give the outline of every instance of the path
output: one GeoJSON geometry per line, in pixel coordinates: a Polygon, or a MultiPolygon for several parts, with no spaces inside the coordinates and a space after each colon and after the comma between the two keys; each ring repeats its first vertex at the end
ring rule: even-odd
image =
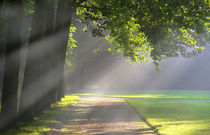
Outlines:
{"type": "Polygon", "coordinates": [[[63,121],[58,125],[56,130],[51,134],[56,135],[54,134],[65,135],[71,134],[80,135],[135,135],[140,134],[149,135],[153,135],[155,134],[153,130],[136,114],[134,110],[128,106],[124,99],[112,98],[106,98],[100,97],[96,98],[86,97],[82,97],[78,104],[74,106],[69,113],[65,115],[63,121]]]}

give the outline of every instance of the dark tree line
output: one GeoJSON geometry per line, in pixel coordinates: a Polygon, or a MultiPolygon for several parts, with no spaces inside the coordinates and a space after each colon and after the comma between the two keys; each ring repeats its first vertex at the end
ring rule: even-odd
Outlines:
{"type": "Polygon", "coordinates": [[[163,0],[104,0],[0,0],[0,25],[1,29],[0,34],[1,35],[0,42],[0,58],[4,57],[4,71],[2,89],[0,121],[0,129],[17,126],[18,121],[24,121],[33,120],[33,116],[54,103],[61,100],[65,93],[64,78],[64,67],[69,36],[69,30],[72,23],[72,18],[80,22],[86,23],[93,36],[102,36],[106,34],[106,38],[113,47],[108,50],[117,52],[120,54],[137,63],[149,60],[146,58],[151,57],[154,64],[157,65],[159,61],[166,57],[174,57],[179,55],[188,56],[187,48],[193,48],[193,53],[200,53],[203,48],[205,34],[209,26],[209,4],[207,0],[199,1],[201,0],[176,1],[178,0],[165,1],[163,0]],[[23,45],[27,45],[27,51],[24,72],[20,69],[22,60],[21,57],[21,52],[23,45]],[[32,20],[29,24],[28,30],[29,36],[24,35],[23,29],[25,28],[23,24],[27,24],[27,20],[26,12],[34,12],[30,16],[32,20]],[[26,10],[27,3],[34,3],[29,11],[26,10]],[[20,73],[23,77],[23,83],[19,84],[19,79],[20,73]]]}
{"type": "Polygon", "coordinates": [[[22,5],[23,7],[23,3],[21,0],[17,1],[15,0],[11,0],[7,2],[7,8],[5,12],[11,12],[11,15],[6,16],[7,26],[7,34],[6,39],[5,58],[4,71],[3,86],[2,91],[1,112],[1,119],[2,121],[1,126],[5,126],[14,120],[15,122],[17,118],[17,109],[18,81],[19,74],[20,60],[21,40],[21,32],[22,24],[23,10],[22,5]]]}
{"type": "Polygon", "coordinates": [[[45,108],[50,107],[51,104],[61,100],[64,95],[63,76],[66,50],[69,34],[69,30],[71,23],[72,16],[74,8],[74,2],[67,0],[59,0],[57,4],[54,0],[36,0],[34,6],[34,10],[32,22],[30,30],[30,34],[27,45],[26,61],[22,89],[18,89],[19,85],[20,63],[21,50],[23,46],[22,34],[24,17],[24,0],[9,0],[7,1],[1,1],[1,9],[2,14],[1,19],[5,19],[6,27],[7,30],[6,35],[5,56],[3,86],[2,90],[1,109],[0,120],[1,118],[0,129],[5,129],[5,127],[14,127],[17,125],[17,121],[25,121],[32,120],[34,114],[40,112],[45,108]],[[18,92],[22,93],[18,101],[18,92]]]}

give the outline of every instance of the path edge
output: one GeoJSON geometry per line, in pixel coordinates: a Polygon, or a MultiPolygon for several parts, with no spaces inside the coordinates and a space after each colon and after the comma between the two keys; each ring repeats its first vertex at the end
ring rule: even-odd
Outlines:
{"type": "Polygon", "coordinates": [[[139,116],[152,130],[157,134],[155,135],[160,135],[156,129],[150,124],[146,121],[146,120],[134,107],[125,99],[124,98],[125,103],[139,116]]]}

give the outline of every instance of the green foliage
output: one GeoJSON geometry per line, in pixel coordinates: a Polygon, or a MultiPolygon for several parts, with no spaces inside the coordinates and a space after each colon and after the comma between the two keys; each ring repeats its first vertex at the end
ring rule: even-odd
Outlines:
{"type": "Polygon", "coordinates": [[[35,5],[35,1],[33,0],[25,0],[24,3],[24,14],[27,15],[34,13],[35,5]]]}
{"type": "MultiPolygon", "coordinates": [[[[122,26],[118,27],[119,26],[113,27],[115,29],[112,29],[112,33],[111,33],[104,38],[109,41],[109,43],[113,46],[112,49],[113,50],[118,52],[123,53],[123,55],[136,63],[138,63],[141,61],[148,61],[147,57],[148,59],[149,54],[153,48],[150,47],[147,43],[147,38],[144,33],[138,31],[138,30],[140,27],[140,25],[135,23],[136,21],[136,19],[134,18],[130,18],[132,19],[122,26]]],[[[113,21],[113,22],[117,21],[117,19],[113,21]]],[[[112,25],[114,25],[113,23],[112,25]]]]}
{"type": "Polygon", "coordinates": [[[98,52],[100,52],[100,48],[96,48],[92,51],[94,55],[97,55],[98,52]]]}
{"type": "Polygon", "coordinates": [[[73,26],[71,26],[69,32],[69,36],[67,48],[66,55],[66,62],[69,67],[72,67],[72,62],[71,57],[73,53],[73,49],[77,47],[76,45],[77,41],[73,38],[73,34],[76,32],[77,28],[73,26]]]}
{"type": "Polygon", "coordinates": [[[152,59],[157,68],[158,62],[168,57],[176,57],[180,55],[184,57],[189,57],[200,54],[203,49],[206,42],[204,38],[208,39],[209,23],[208,24],[209,9],[209,5],[208,1],[197,1],[191,0],[185,1],[169,0],[171,1],[157,0],[121,0],[117,1],[105,0],[86,0],[77,9],[76,13],[79,17],[78,21],[88,23],[91,21],[93,22],[88,25],[94,36],[106,34],[106,38],[112,46],[112,48],[108,50],[118,52],[132,61],[136,63],[143,61],[148,61],[152,59]]]}
{"type": "Polygon", "coordinates": [[[208,101],[185,101],[155,100],[149,99],[151,100],[143,99],[127,99],[127,100],[147,121],[149,123],[157,130],[159,134],[175,135],[179,134],[180,135],[201,135],[208,134],[210,131],[209,127],[210,123],[210,105],[208,101]]]}

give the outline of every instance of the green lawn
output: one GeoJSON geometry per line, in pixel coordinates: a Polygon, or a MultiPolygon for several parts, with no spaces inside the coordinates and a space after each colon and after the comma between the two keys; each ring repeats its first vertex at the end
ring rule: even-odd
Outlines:
{"type": "Polygon", "coordinates": [[[62,120],[64,114],[68,113],[69,109],[71,109],[71,106],[76,103],[77,100],[79,100],[79,97],[77,96],[72,96],[66,95],[65,98],[63,98],[61,102],[59,102],[56,104],[51,105],[51,108],[47,110],[45,110],[42,114],[35,116],[34,121],[26,123],[21,123],[21,126],[19,130],[9,130],[0,134],[1,135],[40,135],[49,134],[49,132],[55,130],[52,128],[62,120]]]}
{"type": "Polygon", "coordinates": [[[144,91],[139,91],[127,93],[118,93],[94,94],[96,93],[79,94],[77,95],[90,96],[96,96],[117,97],[121,97],[126,98],[130,105],[134,107],[137,111],[141,115],[147,120],[147,122],[157,130],[159,134],[170,135],[210,135],[210,101],[191,101],[169,100],[164,100],[167,99],[210,99],[210,91],[200,90],[158,90],[154,91],[150,90],[144,91]]]}
{"type": "Polygon", "coordinates": [[[166,135],[210,135],[210,102],[206,101],[180,101],[150,99],[127,99],[127,100],[131,106],[132,106],[145,118],[147,122],[153,126],[158,132],[158,133],[166,135]]]}
{"type": "Polygon", "coordinates": [[[98,96],[115,97],[132,98],[155,98],[162,99],[160,98],[168,99],[166,98],[179,99],[210,99],[210,91],[204,90],[146,90],[144,91],[137,91],[133,92],[133,91],[129,93],[105,93],[107,94],[94,93],[76,94],[74,95],[85,96],[98,96]]]}

